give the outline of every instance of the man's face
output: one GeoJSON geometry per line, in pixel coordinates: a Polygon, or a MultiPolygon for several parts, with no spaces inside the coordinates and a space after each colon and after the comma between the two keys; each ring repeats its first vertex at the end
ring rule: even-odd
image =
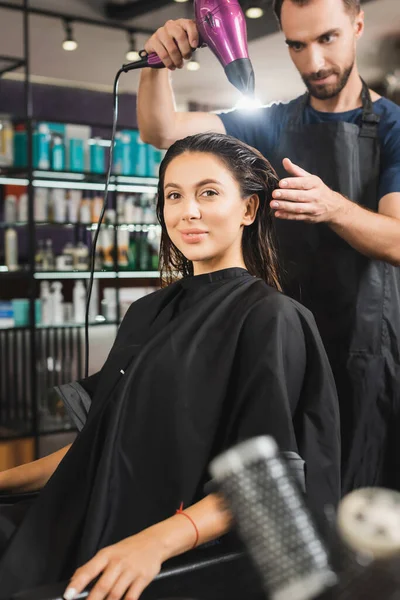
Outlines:
{"type": "Polygon", "coordinates": [[[355,63],[356,42],[362,33],[363,27],[363,12],[355,16],[346,11],[343,0],[313,0],[302,6],[296,4],[290,0],[284,0],[281,13],[281,24],[292,59],[310,93],[314,97],[322,100],[332,98],[339,94],[346,84],[355,63]]]}

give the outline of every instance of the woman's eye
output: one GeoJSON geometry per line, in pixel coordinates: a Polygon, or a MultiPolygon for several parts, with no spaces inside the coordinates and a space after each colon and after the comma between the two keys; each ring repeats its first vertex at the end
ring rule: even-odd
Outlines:
{"type": "Polygon", "coordinates": [[[170,193],[167,197],[167,199],[174,200],[178,199],[180,197],[179,193],[175,192],[170,193]]]}
{"type": "Polygon", "coordinates": [[[218,195],[216,191],[212,190],[204,190],[201,195],[205,195],[207,197],[211,197],[217,195],[218,195]]]}

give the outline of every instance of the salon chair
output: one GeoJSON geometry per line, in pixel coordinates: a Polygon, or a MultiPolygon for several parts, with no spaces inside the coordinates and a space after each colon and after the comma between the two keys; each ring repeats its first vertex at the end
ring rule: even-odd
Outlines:
{"type": "MultiPolygon", "coordinates": [[[[141,600],[265,600],[265,595],[262,590],[261,583],[247,555],[234,535],[229,535],[214,543],[207,544],[164,563],[161,572],[142,594],[141,600]]],[[[68,582],[48,585],[16,594],[9,600],[60,600],[68,582]]],[[[0,494],[0,502],[1,506],[33,502],[38,492],[29,492],[20,494],[0,494]]]]}

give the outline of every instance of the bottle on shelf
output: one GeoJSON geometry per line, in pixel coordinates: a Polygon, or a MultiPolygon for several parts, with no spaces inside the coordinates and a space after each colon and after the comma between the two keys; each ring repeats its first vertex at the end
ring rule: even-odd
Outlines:
{"type": "Polygon", "coordinates": [[[46,271],[50,271],[54,270],[55,266],[55,258],[53,250],[52,240],[51,239],[47,239],[45,244],[45,248],[43,256],[43,270],[46,271]]]}
{"type": "Polygon", "coordinates": [[[28,194],[24,193],[20,195],[18,203],[17,219],[20,222],[26,223],[28,220],[28,194]]]}
{"type": "MultiPolygon", "coordinates": [[[[95,271],[99,271],[103,269],[103,264],[104,260],[102,242],[103,244],[102,237],[102,233],[104,229],[101,229],[98,237],[95,252],[95,262],[94,267],[95,271]]],[[[96,231],[92,231],[92,244],[94,243],[94,239],[96,234],[96,231]]]]}
{"type": "Polygon", "coordinates": [[[64,256],[64,269],[67,271],[72,271],[74,268],[75,250],[71,242],[68,242],[64,247],[62,253],[63,258],[64,256]]]}
{"type": "Polygon", "coordinates": [[[148,232],[143,230],[139,234],[139,271],[147,271],[150,267],[150,255],[148,239],[148,232]]]}
{"type": "Polygon", "coordinates": [[[14,271],[18,270],[19,266],[18,261],[18,240],[17,233],[15,229],[10,227],[6,230],[5,235],[5,263],[9,271],[14,271]]]}
{"type": "Polygon", "coordinates": [[[66,221],[67,211],[66,194],[64,189],[53,189],[51,193],[51,198],[53,222],[58,223],[65,223],[66,221]]]}
{"type": "Polygon", "coordinates": [[[42,281],[40,287],[41,312],[42,314],[42,325],[48,325],[52,324],[53,320],[52,309],[52,304],[50,290],[49,281],[42,281]]]}
{"type": "Polygon", "coordinates": [[[79,271],[87,271],[89,268],[89,250],[86,244],[82,242],[78,242],[75,251],[75,268],[79,271]]]}
{"type": "Polygon", "coordinates": [[[9,115],[2,114],[0,117],[0,166],[13,166],[14,156],[13,144],[14,140],[14,129],[9,115]]]}
{"type": "Polygon", "coordinates": [[[129,267],[128,251],[129,245],[129,231],[126,229],[118,229],[117,234],[117,245],[118,255],[117,259],[118,263],[118,268],[122,270],[127,270],[129,267]]]}
{"type": "Polygon", "coordinates": [[[90,169],[92,173],[96,173],[103,174],[105,169],[104,170],[105,162],[105,154],[104,147],[101,143],[101,138],[95,137],[90,146],[90,169]]]}
{"type": "Polygon", "coordinates": [[[121,193],[118,193],[116,199],[116,212],[118,220],[118,223],[124,223],[125,221],[125,195],[121,193]]]}
{"type": "Polygon", "coordinates": [[[17,197],[12,194],[7,194],[4,201],[4,222],[12,224],[17,221],[17,197]]]}
{"type": "Polygon", "coordinates": [[[79,222],[83,224],[87,224],[87,225],[91,224],[91,199],[88,195],[84,195],[81,201],[80,208],[80,213],[79,222]]]}
{"type": "Polygon", "coordinates": [[[98,192],[96,192],[92,200],[91,201],[91,222],[97,224],[99,220],[102,208],[103,200],[102,195],[98,192]]]}
{"type": "Polygon", "coordinates": [[[86,290],[82,280],[76,280],[73,290],[73,305],[74,323],[84,323],[85,319],[86,294],[86,290]]]}
{"type": "Polygon", "coordinates": [[[43,170],[49,170],[51,166],[50,159],[50,134],[49,127],[45,124],[40,124],[37,130],[33,134],[33,167],[43,170]]]}
{"type": "Polygon", "coordinates": [[[117,296],[115,288],[104,288],[103,293],[103,299],[101,302],[101,308],[102,314],[107,321],[114,322],[117,320],[117,296]]]}
{"type": "Polygon", "coordinates": [[[67,214],[67,218],[69,223],[78,223],[80,219],[80,209],[82,201],[82,190],[70,190],[68,195],[67,214]]]}
{"type": "MultiPolygon", "coordinates": [[[[95,322],[96,318],[98,314],[99,296],[99,282],[96,278],[93,282],[91,297],[89,307],[89,322],[95,322]]],[[[85,304],[86,302],[86,295],[85,297],[85,304]]]]}
{"type": "Polygon", "coordinates": [[[46,188],[35,188],[34,193],[34,218],[36,222],[44,222],[48,221],[49,217],[49,190],[46,188]]]}
{"type": "Polygon", "coordinates": [[[54,136],[53,140],[51,156],[52,157],[51,164],[53,171],[60,171],[65,170],[65,150],[63,141],[60,136],[54,136]]]}
{"type": "Polygon", "coordinates": [[[39,240],[37,244],[37,246],[35,256],[35,270],[38,271],[43,271],[44,257],[45,250],[44,246],[44,242],[43,240],[39,240]]]}
{"type": "Polygon", "coordinates": [[[110,229],[105,228],[101,230],[102,241],[103,257],[103,268],[107,270],[114,270],[114,232],[110,229]]]}
{"type": "Polygon", "coordinates": [[[128,262],[129,270],[134,271],[138,270],[138,252],[137,233],[133,232],[130,236],[129,242],[128,255],[128,262]]]}
{"type": "Polygon", "coordinates": [[[160,240],[160,236],[156,228],[152,226],[148,233],[148,242],[150,254],[150,266],[151,270],[157,271],[159,267],[159,256],[160,240]]]}
{"type": "Polygon", "coordinates": [[[51,291],[52,315],[52,324],[57,325],[63,324],[64,320],[63,296],[62,291],[62,282],[53,282],[51,291]]]}
{"type": "Polygon", "coordinates": [[[124,208],[124,214],[123,223],[129,224],[133,224],[135,222],[134,215],[134,196],[130,195],[126,197],[124,208]]]}

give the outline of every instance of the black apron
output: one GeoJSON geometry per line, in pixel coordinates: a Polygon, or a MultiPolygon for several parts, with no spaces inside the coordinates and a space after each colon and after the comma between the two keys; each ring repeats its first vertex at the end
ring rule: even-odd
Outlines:
{"type": "MultiPolygon", "coordinates": [[[[369,259],[355,250],[324,223],[313,224],[275,219],[282,269],[282,280],[285,293],[299,301],[313,312],[332,366],[338,391],[341,412],[343,493],[358,487],[372,485],[384,485],[400,489],[400,440],[399,414],[400,398],[400,282],[399,269],[381,261],[369,259]]],[[[320,177],[326,185],[367,209],[378,212],[378,187],[380,168],[380,147],[378,135],[379,116],[374,114],[369,91],[363,81],[362,97],[363,107],[361,124],[342,122],[326,122],[308,125],[303,125],[303,113],[308,100],[308,93],[293,107],[286,130],[282,134],[276,152],[268,157],[281,178],[288,176],[282,165],[282,158],[287,157],[307,171],[320,177]]]]}

